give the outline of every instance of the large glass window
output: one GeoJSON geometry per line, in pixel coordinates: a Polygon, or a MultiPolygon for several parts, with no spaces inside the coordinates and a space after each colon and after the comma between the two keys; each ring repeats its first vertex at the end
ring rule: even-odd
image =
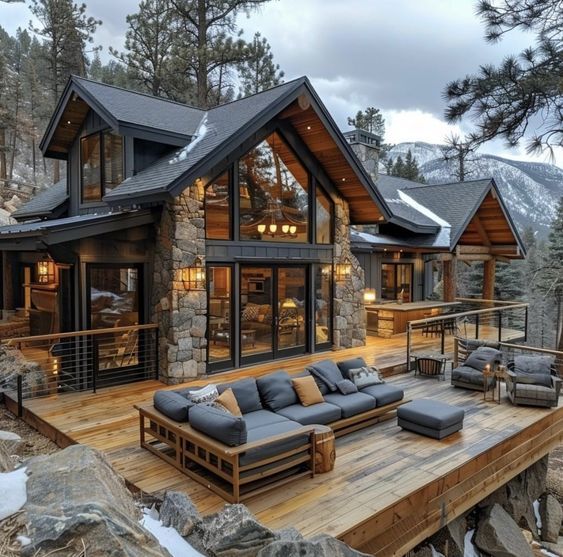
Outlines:
{"type": "Polygon", "coordinates": [[[105,192],[109,191],[122,182],[124,177],[123,160],[123,138],[107,131],[90,135],[81,139],[81,177],[82,203],[101,201],[105,192]]]}
{"type": "Polygon", "coordinates": [[[331,309],[332,299],[332,265],[317,265],[315,268],[315,278],[314,282],[315,294],[315,345],[321,345],[331,343],[331,317],[332,313],[331,309]]]}
{"type": "Polygon", "coordinates": [[[384,263],[382,266],[382,299],[398,301],[404,303],[412,302],[413,264],[406,264],[384,263]]]}
{"type": "Polygon", "coordinates": [[[332,202],[320,187],[317,184],[316,191],[316,244],[332,244],[332,226],[333,206],[332,202]]]}
{"type": "Polygon", "coordinates": [[[209,344],[208,359],[209,363],[228,361],[232,361],[232,350],[233,346],[231,312],[231,267],[225,266],[223,267],[208,267],[209,286],[208,284],[209,299],[208,316],[209,344]]]}
{"type": "Polygon", "coordinates": [[[244,240],[259,240],[308,243],[308,220],[309,216],[308,185],[308,174],[294,154],[277,133],[273,133],[265,140],[239,160],[240,232],[240,238],[244,240]]]}
{"type": "Polygon", "coordinates": [[[209,239],[231,239],[231,223],[230,212],[231,214],[229,187],[229,173],[226,172],[206,186],[205,194],[206,237],[209,239]]]}

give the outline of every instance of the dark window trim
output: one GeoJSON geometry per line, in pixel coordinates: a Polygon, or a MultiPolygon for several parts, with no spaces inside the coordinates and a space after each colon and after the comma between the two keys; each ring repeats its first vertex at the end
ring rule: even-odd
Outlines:
{"type": "MultiPolygon", "coordinates": [[[[381,288],[383,291],[383,265],[391,265],[395,266],[394,279],[394,296],[393,300],[397,300],[398,290],[397,280],[398,278],[396,266],[401,265],[410,266],[410,298],[412,303],[414,296],[414,263],[406,261],[382,261],[381,266],[381,288]]],[[[389,300],[386,297],[385,300],[389,300]]]]}
{"type": "Polygon", "coordinates": [[[329,305],[329,314],[328,325],[329,333],[327,341],[318,343],[316,340],[316,306],[313,307],[312,325],[313,331],[313,337],[314,351],[318,352],[331,349],[333,344],[333,336],[334,304],[335,291],[334,268],[333,263],[318,263],[313,266],[313,286],[312,291],[313,305],[316,301],[315,282],[317,269],[324,266],[330,266],[331,268],[330,274],[329,305]]]}
{"type": "Polygon", "coordinates": [[[315,216],[314,237],[314,243],[318,245],[333,245],[335,236],[335,204],[330,195],[328,194],[326,189],[320,181],[314,176],[314,212],[315,216]],[[321,191],[325,198],[328,200],[330,208],[330,220],[329,243],[319,243],[317,240],[317,211],[316,207],[317,199],[317,188],[321,191]]]}
{"type": "MultiPolygon", "coordinates": [[[[101,206],[105,206],[102,200],[105,194],[105,158],[104,153],[105,141],[104,136],[107,132],[112,133],[112,128],[106,128],[99,130],[80,137],[79,152],[79,170],[80,178],[79,182],[80,190],[79,208],[101,206]],[[101,194],[100,199],[89,201],[84,201],[83,196],[83,171],[82,148],[82,142],[87,139],[95,135],[99,135],[100,141],[100,190],[101,194]]],[[[121,155],[123,172],[123,180],[125,180],[125,145],[124,136],[120,136],[122,139],[121,155]]]]}
{"type": "Polygon", "coordinates": [[[229,165],[228,167],[217,174],[211,179],[206,182],[204,186],[204,204],[205,226],[205,239],[211,241],[233,241],[235,228],[234,224],[233,197],[233,193],[234,189],[233,184],[233,178],[234,174],[233,165],[229,165]],[[229,214],[229,238],[209,238],[207,235],[207,201],[206,192],[208,187],[225,173],[227,173],[229,200],[229,206],[228,210],[229,214]]]}

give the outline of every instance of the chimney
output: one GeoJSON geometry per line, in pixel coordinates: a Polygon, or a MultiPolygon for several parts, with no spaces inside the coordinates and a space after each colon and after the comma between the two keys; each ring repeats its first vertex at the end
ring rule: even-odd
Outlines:
{"type": "Polygon", "coordinates": [[[356,128],[355,130],[344,132],[343,134],[345,138],[351,146],[354,152],[373,181],[377,181],[378,175],[379,156],[381,140],[379,136],[370,132],[356,128]]]}

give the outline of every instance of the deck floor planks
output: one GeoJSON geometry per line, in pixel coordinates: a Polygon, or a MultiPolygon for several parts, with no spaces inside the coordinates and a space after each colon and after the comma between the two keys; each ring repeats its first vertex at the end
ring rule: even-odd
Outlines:
{"type": "MultiPolygon", "coordinates": [[[[448,382],[402,374],[388,379],[404,388],[408,399],[435,398],[466,409],[465,427],[461,432],[441,441],[432,440],[400,429],[392,419],[336,440],[337,464],[333,472],[298,481],[269,493],[250,499],[247,504],[257,517],[272,528],[296,526],[306,535],[327,532],[363,549],[381,555],[399,554],[415,540],[437,528],[441,520],[440,511],[445,501],[458,511],[475,498],[477,493],[494,485],[547,452],[556,440],[563,441],[563,408],[548,410],[510,406],[504,397],[502,405],[483,401],[482,393],[453,388],[448,382]],[[510,440],[529,428],[532,442],[510,440]],[[508,443],[508,454],[503,454],[501,443],[508,443]]],[[[84,443],[104,451],[112,463],[131,485],[148,492],[176,489],[186,491],[203,514],[222,508],[223,500],[139,446],[138,416],[132,405],[149,402],[155,390],[164,386],[152,380],[90,393],[77,393],[27,401],[25,405],[28,410],[74,441],[84,443]]],[[[337,360],[361,354],[370,362],[398,362],[404,349],[402,340],[369,339],[368,345],[359,349],[298,357],[222,374],[213,380],[220,382],[251,375],[260,375],[282,368],[291,372],[301,370],[307,363],[328,357],[337,360]]]]}

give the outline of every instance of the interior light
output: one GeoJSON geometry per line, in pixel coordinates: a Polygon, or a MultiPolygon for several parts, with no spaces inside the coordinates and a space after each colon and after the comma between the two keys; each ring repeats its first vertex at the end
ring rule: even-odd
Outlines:
{"type": "Polygon", "coordinates": [[[297,229],[296,225],[291,225],[289,228],[289,230],[291,234],[295,234],[297,229]]]}
{"type": "Polygon", "coordinates": [[[70,119],[69,121],[68,119],[67,124],[70,125],[71,123],[70,119]]]}
{"type": "Polygon", "coordinates": [[[369,303],[370,302],[375,302],[376,300],[376,293],[375,289],[371,289],[369,288],[364,290],[364,301],[369,303]]]}
{"type": "Polygon", "coordinates": [[[259,224],[257,227],[258,232],[261,234],[263,234],[266,230],[266,225],[264,224],[259,224]]]}
{"type": "Polygon", "coordinates": [[[343,179],[342,177],[342,182],[345,182],[346,180],[345,176],[343,179]]]}
{"type": "Polygon", "coordinates": [[[290,228],[291,227],[287,224],[283,224],[285,225],[282,225],[282,231],[285,235],[286,234],[289,232],[290,228]]]}
{"type": "Polygon", "coordinates": [[[307,130],[311,130],[312,129],[311,126],[307,126],[307,130]]]}
{"type": "Polygon", "coordinates": [[[277,229],[277,224],[270,224],[269,226],[269,230],[272,234],[276,233],[277,229]]]}

